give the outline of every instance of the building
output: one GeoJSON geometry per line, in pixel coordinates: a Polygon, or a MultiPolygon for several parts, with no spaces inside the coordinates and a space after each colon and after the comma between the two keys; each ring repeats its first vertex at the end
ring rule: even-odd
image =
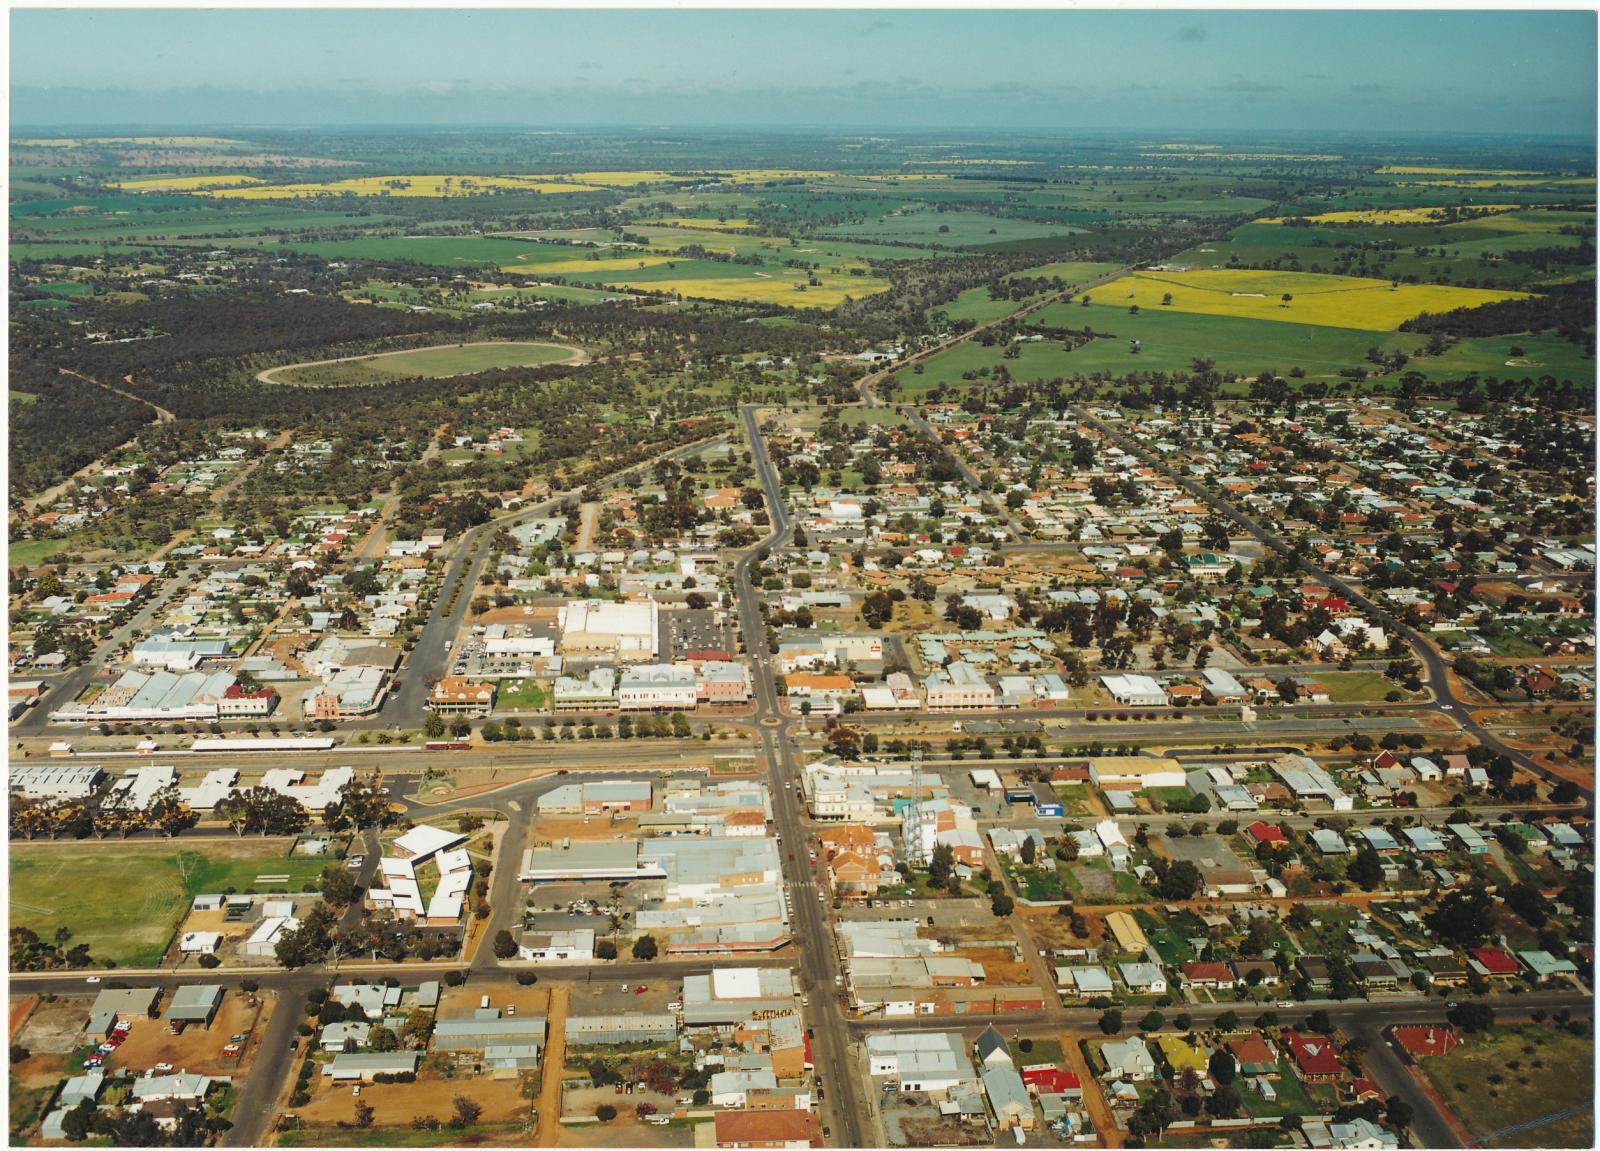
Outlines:
{"type": "Polygon", "coordinates": [[[622,671],[618,688],[617,707],[623,711],[691,710],[698,704],[699,692],[695,671],[692,665],[685,663],[665,664],[645,663],[626,668],[622,671]]]}
{"type": "Polygon", "coordinates": [[[555,709],[559,711],[589,711],[614,709],[617,705],[617,677],[614,669],[607,667],[597,667],[589,670],[583,679],[565,675],[558,676],[553,683],[552,696],[555,709]]]}
{"type": "Polygon", "coordinates": [[[1160,707],[1169,704],[1167,692],[1150,676],[1126,673],[1100,676],[1101,683],[1105,691],[1118,703],[1137,707],[1160,707]]]}
{"type": "Polygon", "coordinates": [[[558,612],[558,622],[561,632],[560,648],[565,654],[579,656],[608,656],[624,662],[647,662],[655,659],[659,649],[659,607],[653,600],[634,602],[614,602],[599,600],[576,600],[564,605],[558,612]]]}
{"type": "Polygon", "coordinates": [[[584,928],[570,931],[560,931],[545,933],[523,932],[518,945],[518,955],[521,960],[533,962],[587,962],[593,959],[595,934],[593,930],[584,928]]]}
{"type": "Polygon", "coordinates": [[[1001,1131],[1016,1128],[1031,1130],[1035,1127],[1035,1110],[1023,1080],[1008,1058],[1004,1063],[988,1063],[982,1068],[980,1077],[987,1097],[994,1114],[996,1128],[1001,1131]]]}
{"type": "Polygon", "coordinates": [[[823,1146],[820,1119],[813,1111],[795,1108],[720,1111],[714,1117],[714,1137],[716,1147],[733,1151],[741,1149],[761,1149],[765,1151],[802,1151],[806,1148],[823,1146]]]}
{"type": "Polygon", "coordinates": [[[566,1042],[569,1046],[672,1042],[677,1039],[679,1029],[676,1014],[669,1012],[633,1012],[629,1013],[567,1017],[565,1027],[566,1042]]]}
{"type": "Polygon", "coordinates": [[[164,1016],[170,1022],[181,1022],[209,1027],[221,1005],[224,992],[220,985],[196,985],[182,985],[175,990],[164,1016]]]}
{"type": "Polygon", "coordinates": [[[484,1054],[487,1048],[508,1045],[543,1047],[547,1022],[543,1015],[533,1014],[503,1017],[499,1009],[491,1007],[474,1011],[473,1016],[465,1019],[436,1020],[433,1035],[434,1050],[462,1054],[484,1054]]]}
{"type": "Polygon", "coordinates": [[[874,1077],[891,1077],[902,1092],[933,1092],[946,1091],[963,1083],[973,1083],[977,1079],[960,1034],[951,1032],[897,1032],[868,1034],[865,1042],[870,1075],[874,1077]]]}
{"type": "Polygon", "coordinates": [[[104,776],[104,771],[97,766],[35,765],[18,764],[9,768],[8,781],[10,792],[32,799],[51,800],[86,799],[94,793],[104,776]]]}
{"type": "Polygon", "coordinates": [[[1133,755],[1129,756],[1096,756],[1089,760],[1090,780],[1101,789],[1136,790],[1155,788],[1177,788],[1187,786],[1187,775],[1181,762],[1170,758],[1133,755]]]}
{"type": "Polygon", "coordinates": [[[1102,1078],[1137,1082],[1154,1079],[1157,1072],[1156,1062],[1143,1041],[1136,1036],[1120,1040],[1109,1041],[1101,1045],[1099,1054],[1103,1065],[1102,1078]]]}
{"type": "Polygon", "coordinates": [[[954,661],[944,668],[930,673],[924,681],[924,703],[927,710],[934,711],[991,708],[995,707],[995,690],[975,667],[965,661],[954,661]]]}
{"type": "Polygon", "coordinates": [[[335,1082],[357,1080],[371,1082],[378,1074],[391,1075],[415,1073],[419,1056],[417,1052],[394,1051],[381,1053],[340,1053],[323,1065],[322,1074],[331,1077],[335,1082]]]}
{"type": "Polygon", "coordinates": [[[495,685],[490,682],[473,681],[463,676],[445,676],[438,681],[430,692],[427,706],[439,715],[486,716],[492,712],[495,696],[495,685]]]}

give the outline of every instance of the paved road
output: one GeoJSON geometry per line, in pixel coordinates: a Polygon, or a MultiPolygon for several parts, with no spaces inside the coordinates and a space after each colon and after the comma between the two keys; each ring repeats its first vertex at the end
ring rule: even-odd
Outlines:
{"type": "Polygon", "coordinates": [[[162,588],[152,595],[143,606],[95,647],[88,661],[79,667],[56,676],[46,677],[47,695],[28,712],[9,726],[12,737],[43,734],[47,728],[49,712],[73,701],[90,682],[98,669],[106,663],[116,648],[139,632],[147,631],[159,611],[164,609],[181,589],[185,588],[196,572],[197,564],[176,565],[162,588]]]}
{"type": "MultiPolygon", "coordinates": [[[[1435,698],[1435,706],[1488,750],[1507,757],[1526,771],[1553,784],[1566,781],[1564,777],[1542,765],[1527,754],[1503,742],[1473,718],[1470,710],[1483,705],[1457,695],[1451,683],[1448,665],[1440,650],[1427,638],[1350,583],[1301,557],[1287,540],[1265,528],[1213,490],[1170,468],[1165,462],[1123,432],[1106,424],[1085,410],[1079,409],[1076,415],[1113,442],[1214,508],[1265,546],[1293,559],[1297,566],[1312,579],[1334,591],[1410,644],[1423,666],[1428,687],[1435,698]]],[[[1593,799],[1594,784],[1592,779],[1575,783],[1593,799]]]]}
{"type": "MultiPolygon", "coordinates": [[[[377,716],[344,726],[352,728],[379,727],[419,728],[425,720],[428,681],[442,676],[450,665],[445,643],[453,643],[470,606],[472,596],[490,552],[489,544],[495,534],[527,520],[548,514],[587,489],[573,489],[467,530],[457,543],[428,618],[401,672],[402,687],[391,694],[377,716]]],[[[621,471],[599,485],[585,485],[605,490],[623,485],[661,459],[679,459],[700,452],[726,438],[720,435],[676,448],[621,471]]]]}
{"type": "Polygon", "coordinates": [[[831,1145],[867,1146],[862,1127],[861,1089],[850,1065],[850,1045],[835,980],[841,973],[831,941],[825,888],[807,855],[807,836],[796,783],[799,773],[789,721],[780,714],[759,594],[751,573],[758,553],[788,538],[792,526],[778,476],[759,431],[753,409],[745,405],[740,414],[766,501],[773,530],[759,546],[742,554],[735,566],[735,586],[741,634],[752,662],[760,730],[791,912],[790,926],[797,943],[801,993],[809,1000],[804,1015],[814,1029],[813,1060],[823,1096],[821,1109],[831,1145]]]}

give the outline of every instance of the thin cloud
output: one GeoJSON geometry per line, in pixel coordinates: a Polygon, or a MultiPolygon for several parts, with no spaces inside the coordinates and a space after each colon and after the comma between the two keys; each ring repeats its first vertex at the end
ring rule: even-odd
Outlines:
{"type": "Polygon", "coordinates": [[[1282,85],[1267,84],[1237,76],[1232,79],[1223,83],[1213,86],[1215,91],[1247,95],[1262,95],[1284,91],[1282,85]]]}
{"type": "Polygon", "coordinates": [[[1177,40],[1186,43],[1198,43],[1207,39],[1209,35],[1208,29],[1200,25],[1187,25],[1180,28],[1177,33],[1177,40]]]}

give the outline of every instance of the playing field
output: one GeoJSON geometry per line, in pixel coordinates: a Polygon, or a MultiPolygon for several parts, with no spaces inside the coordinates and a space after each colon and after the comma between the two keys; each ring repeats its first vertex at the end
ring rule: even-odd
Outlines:
{"type": "Polygon", "coordinates": [[[1125,309],[1133,306],[1203,314],[1376,331],[1391,331],[1423,312],[1441,312],[1513,298],[1526,298],[1528,293],[1475,289],[1426,284],[1395,284],[1381,280],[1303,273],[1221,269],[1180,272],[1135,272],[1092,291],[1092,301],[1125,309]]]}
{"type": "Polygon", "coordinates": [[[143,967],[156,962],[195,895],[225,890],[296,891],[319,875],[325,863],[311,859],[289,859],[289,840],[209,839],[203,847],[180,847],[170,842],[105,840],[10,845],[9,913],[11,926],[26,926],[48,940],[62,926],[71,930],[73,943],[89,943],[93,960],[143,967]],[[258,882],[261,876],[289,876],[288,884],[258,882]]]}
{"type": "Polygon", "coordinates": [[[493,342],[426,348],[341,360],[293,365],[263,373],[266,382],[320,386],[345,386],[369,384],[404,378],[443,378],[502,368],[535,366],[558,362],[577,361],[583,354],[572,347],[540,343],[511,343],[493,342]]]}

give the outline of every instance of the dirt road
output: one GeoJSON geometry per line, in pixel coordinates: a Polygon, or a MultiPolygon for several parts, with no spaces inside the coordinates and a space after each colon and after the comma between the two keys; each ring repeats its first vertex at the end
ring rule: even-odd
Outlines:
{"type": "Polygon", "coordinates": [[[565,1020],[568,1008],[569,988],[564,984],[552,984],[546,1013],[547,1023],[547,1045],[542,1055],[542,1075],[537,1117],[539,1122],[535,1146],[552,1147],[557,1145],[560,1128],[562,1085],[565,1054],[565,1020]]]}

